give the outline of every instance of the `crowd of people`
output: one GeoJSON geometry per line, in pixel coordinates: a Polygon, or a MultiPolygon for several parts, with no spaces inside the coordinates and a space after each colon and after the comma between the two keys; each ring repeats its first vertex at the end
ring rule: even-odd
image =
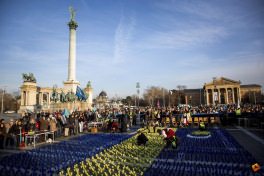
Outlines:
{"type": "MultiPolygon", "coordinates": [[[[204,113],[208,114],[217,113],[235,113],[239,110],[242,113],[259,113],[263,114],[264,110],[264,105],[247,105],[240,106],[234,105],[202,106],[192,107],[188,106],[156,108],[150,107],[145,107],[134,109],[125,108],[117,109],[106,109],[100,110],[96,109],[84,111],[75,111],[67,115],[62,111],[55,112],[51,113],[47,112],[41,112],[36,114],[28,113],[24,114],[22,118],[17,120],[11,119],[8,123],[1,119],[0,124],[0,148],[10,148],[19,147],[23,138],[23,134],[32,134],[44,131],[50,131],[54,132],[55,137],[74,135],[85,132],[90,130],[89,122],[102,122],[101,130],[107,132],[127,132],[132,126],[139,125],[138,122],[150,132],[150,127],[153,127],[155,133],[156,131],[156,127],[164,126],[162,127],[170,126],[179,127],[186,126],[191,120],[191,116],[194,114],[204,113]]],[[[27,145],[32,145],[32,139],[27,141],[27,145]]]]}

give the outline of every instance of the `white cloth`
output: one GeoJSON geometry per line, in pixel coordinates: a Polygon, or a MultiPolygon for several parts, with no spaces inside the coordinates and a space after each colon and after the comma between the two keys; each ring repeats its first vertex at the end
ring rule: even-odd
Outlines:
{"type": "Polygon", "coordinates": [[[162,130],[162,135],[165,139],[167,136],[165,130],[162,130]]]}
{"type": "Polygon", "coordinates": [[[82,121],[80,122],[79,123],[79,130],[81,134],[83,131],[83,121],[82,121]]]}

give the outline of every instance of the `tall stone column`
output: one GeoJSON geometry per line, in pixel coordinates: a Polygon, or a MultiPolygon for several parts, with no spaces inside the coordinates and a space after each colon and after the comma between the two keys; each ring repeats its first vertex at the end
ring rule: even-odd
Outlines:
{"type": "Polygon", "coordinates": [[[69,24],[68,22],[69,30],[69,49],[68,68],[68,78],[66,82],[64,82],[64,86],[67,92],[72,91],[75,93],[76,92],[76,88],[79,84],[79,83],[76,79],[76,30],[78,26],[78,25],[74,18],[75,14],[75,11],[71,8],[70,7],[71,13],[71,18],[69,24]]]}
{"type": "Polygon", "coordinates": [[[75,81],[76,79],[76,29],[78,26],[76,22],[72,21],[70,21],[68,25],[70,30],[69,37],[69,52],[68,69],[68,81],[75,81]]]}

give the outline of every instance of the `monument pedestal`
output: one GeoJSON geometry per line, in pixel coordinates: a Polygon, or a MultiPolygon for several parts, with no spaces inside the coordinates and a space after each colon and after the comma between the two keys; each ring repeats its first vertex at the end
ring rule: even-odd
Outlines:
{"type": "Polygon", "coordinates": [[[78,86],[81,84],[77,81],[65,81],[64,84],[64,91],[69,92],[71,92],[72,91],[75,95],[76,91],[77,86],[78,86]]]}

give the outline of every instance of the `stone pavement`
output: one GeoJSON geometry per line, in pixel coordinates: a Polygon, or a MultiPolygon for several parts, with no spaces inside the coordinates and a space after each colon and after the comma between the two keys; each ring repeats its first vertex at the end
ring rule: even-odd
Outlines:
{"type": "Polygon", "coordinates": [[[262,167],[264,164],[264,138],[261,136],[263,136],[264,130],[262,129],[255,130],[257,129],[244,128],[237,126],[233,126],[235,127],[229,127],[225,129],[238,141],[238,143],[241,145],[249,152],[250,152],[259,163],[262,167]]]}

